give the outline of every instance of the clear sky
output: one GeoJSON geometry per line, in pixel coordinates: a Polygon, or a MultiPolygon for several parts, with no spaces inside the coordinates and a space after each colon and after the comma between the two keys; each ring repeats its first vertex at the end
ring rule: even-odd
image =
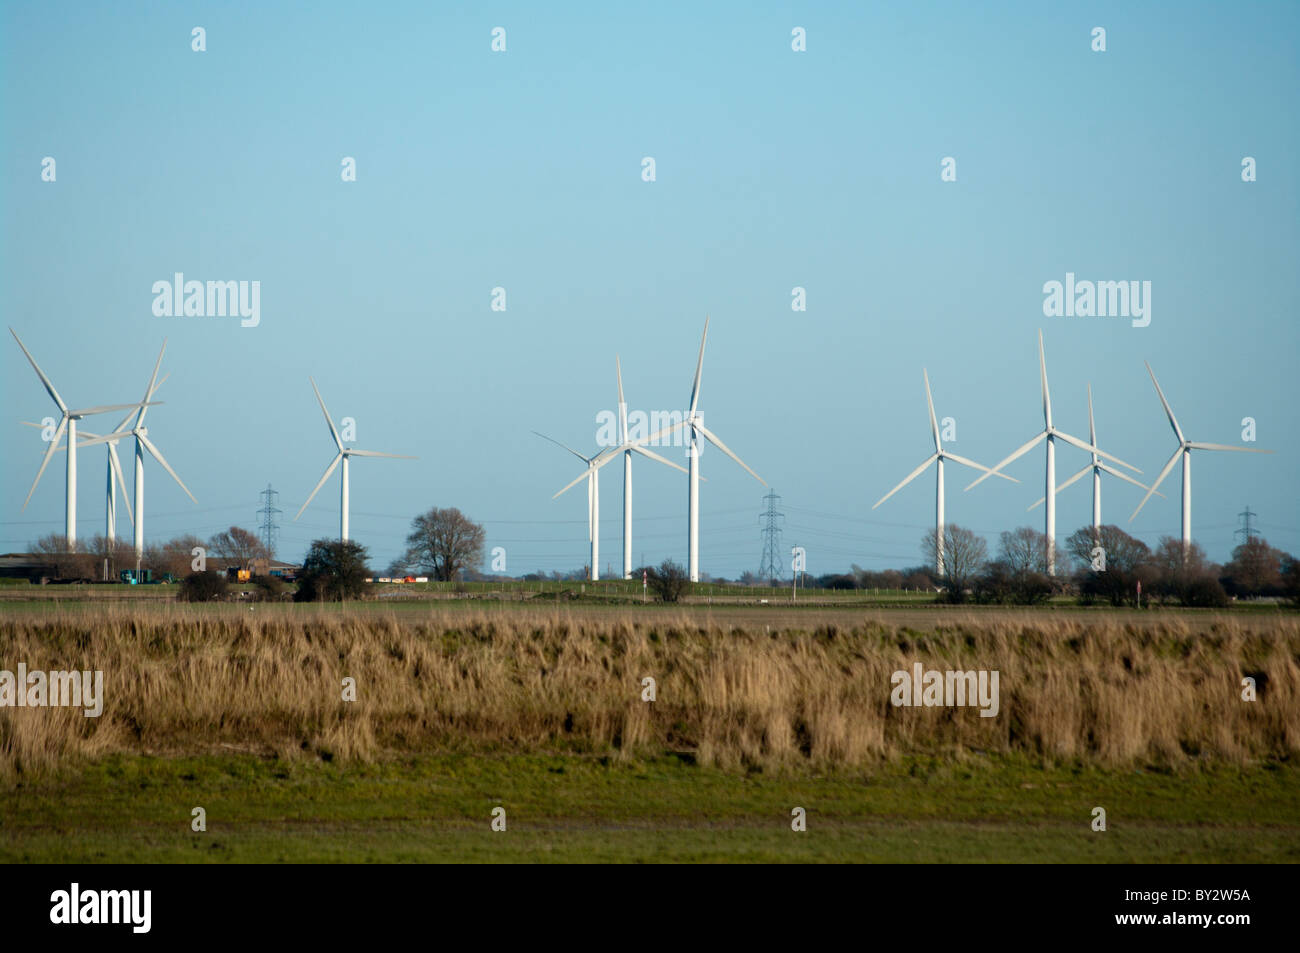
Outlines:
{"type": "MultiPolygon", "coordinates": [[[[413,514],[453,505],[487,525],[488,546],[506,547],[509,573],[580,568],[586,561],[585,493],[550,496],[579,472],[577,461],[531,434],[535,429],[594,453],[597,413],[614,408],[617,352],[631,409],[670,410],[686,406],[704,316],[712,317],[700,405],[708,425],[782,496],[785,547],[804,545],[810,572],[920,564],[919,537],[933,522],[933,475],[921,477],[874,512],[870,506],[931,452],[921,372],[928,367],[938,414],[956,420],[955,452],[992,465],[1042,427],[1035,335],[1043,327],[1057,426],[1087,438],[1085,385],[1092,382],[1100,444],[1153,477],[1175,446],[1142,360],[1150,360],[1190,439],[1239,445],[1245,416],[1273,456],[1206,452],[1194,458],[1193,536],[1224,561],[1246,504],[1273,545],[1300,551],[1298,390],[1300,3],[383,4],[7,2],[0,6],[0,308],[72,406],[139,400],[164,336],[168,379],[148,420],[151,436],[199,500],[195,506],[155,464],[146,466],[149,538],[251,525],[267,482],[281,492],[281,557],[299,559],[312,538],[338,532],[337,474],[295,524],[291,519],[335,452],[307,378],[313,374],[334,417],[354,417],[358,447],[420,457],[352,464],[351,530],[381,568],[400,551],[413,514]],[[187,279],[261,281],[260,325],[219,317],[155,317],[152,285],[181,271],[187,279]],[[1120,318],[1043,316],[1044,282],[1077,278],[1152,282],[1150,326],[1120,318]],[[1242,157],[1256,158],[1257,182],[1242,182],[1242,157]],[[957,181],[940,181],[942,158],[956,159],[957,181]],[[356,158],[357,181],[341,181],[342,158],[356,158]],[[43,157],[56,159],[56,182],[41,181],[43,157]],[[806,29],[807,51],[791,50],[792,28],[806,29]],[[206,52],[191,50],[193,27],[206,29],[206,52]],[[794,287],[806,288],[807,311],[791,310],[794,287]],[[506,311],[492,311],[492,288],[506,288],[506,311]],[[1106,52],[1091,50],[1095,26],[1106,28],[1106,52]],[[491,51],[496,26],[506,29],[506,52],[491,51]],[[645,156],[655,158],[656,181],[642,181],[645,156]]],[[[0,552],[63,528],[64,472],[52,464],[26,511],[20,510],[45,445],[21,424],[54,409],[9,335],[0,344],[4,436],[0,477],[0,552]]],[[[703,454],[701,570],[729,577],[758,566],[763,486],[712,448],[703,454]]],[[[1042,449],[1009,466],[1021,485],[993,479],[966,493],[966,471],[948,470],[947,517],[984,534],[1041,522],[1042,449]]],[[[646,461],[635,468],[635,561],[686,560],[686,476],[646,461]]],[[[1103,515],[1149,543],[1179,532],[1178,470],[1130,525],[1140,491],[1112,480],[1103,487],[1103,515]]],[[[104,451],[80,453],[79,536],[102,532],[104,451]]],[[[602,563],[621,568],[621,464],[602,470],[602,563]]],[[[1090,521],[1090,489],[1084,480],[1060,494],[1059,536],[1090,521]]],[[[1087,463],[1080,450],[1059,449],[1058,480],[1087,463]]]]}

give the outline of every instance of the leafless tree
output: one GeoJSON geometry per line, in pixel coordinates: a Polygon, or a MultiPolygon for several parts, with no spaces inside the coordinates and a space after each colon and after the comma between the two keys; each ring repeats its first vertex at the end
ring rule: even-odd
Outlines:
{"type": "Polygon", "coordinates": [[[472,521],[456,508],[434,508],[412,520],[412,530],[407,539],[406,563],[443,581],[455,580],[463,569],[480,563],[483,558],[485,535],[483,526],[472,521]]]}
{"type": "Polygon", "coordinates": [[[268,558],[265,546],[260,538],[255,533],[237,526],[231,526],[228,530],[215,534],[207,544],[208,554],[244,566],[250,561],[256,558],[268,558]]]}
{"type": "MultiPolygon", "coordinates": [[[[944,577],[941,581],[948,590],[950,599],[961,601],[966,590],[987,561],[987,545],[984,539],[971,531],[954,524],[946,524],[944,532],[944,577]]],[[[922,551],[928,563],[933,564],[936,559],[936,539],[934,531],[927,531],[922,538],[922,551]]]]}

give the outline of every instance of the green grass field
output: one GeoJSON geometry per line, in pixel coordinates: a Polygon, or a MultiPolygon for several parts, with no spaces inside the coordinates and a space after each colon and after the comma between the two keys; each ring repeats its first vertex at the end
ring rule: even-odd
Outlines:
{"type": "Polygon", "coordinates": [[[291,764],[243,754],[197,758],[112,757],[87,769],[11,790],[0,803],[0,862],[896,862],[1267,863],[1300,861],[1300,772],[1295,767],[1219,768],[1176,774],[1146,771],[1105,772],[978,757],[961,764],[913,759],[862,777],[776,777],[734,775],[671,758],[633,763],[569,756],[437,756],[344,767],[320,762],[291,764]],[[506,808],[507,831],[492,832],[489,815],[496,805],[506,808]],[[200,805],[207,811],[207,832],[191,831],[191,810],[200,805]],[[791,809],[807,810],[807,832],[791,831],[791,809]],[[1106,808],[1108,830],[1092,831],[1092,809],[1106,808]]]}

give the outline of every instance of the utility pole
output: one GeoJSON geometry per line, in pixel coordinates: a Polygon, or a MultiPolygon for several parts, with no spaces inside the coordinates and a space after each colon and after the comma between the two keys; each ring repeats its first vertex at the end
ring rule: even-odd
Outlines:
{"type": "Polygon", "coordinates": [[[260,519],[260,528],[261,538],[266,550],[268,560],[274,556],[278,531],[278,524],[275,519],[282,511],[274,506],[275,500],[278,495],[269,482],[266,490],[260,492],[259,497],[264,499],[264,505],[256,512],[260,519]]]}
{"type": "Polygon", "coordinates": [[[1257,517],[1258,513],[1252,513],[1248,504],[1245,511],[1237,515],[1243,520],[1243,527],[1234,532],[1234,537],[1244,537],[1245,542],[1249,543],[1258,535],[1258,531],[1252,527],[1251,522],[1253,517],[1257,517]]]}
{"type": "Polygon", "coordinates": [[[764,538],[764,546],[759,575],[761,580],[774,581],[781,578],[780,542],[781,532],[779,521],[784,519],[784,514],[777,510],[777,504],[781,498],[771,489],[768,494],[762,498],[767,504],[767,509],[760,514],[760,520],[763,524],[762,534],[764,538]]]}

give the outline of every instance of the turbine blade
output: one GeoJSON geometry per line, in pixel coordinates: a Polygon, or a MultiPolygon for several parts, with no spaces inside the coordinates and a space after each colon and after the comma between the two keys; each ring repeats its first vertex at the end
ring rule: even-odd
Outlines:
{"type": "Polygon", "coordinates": [[[400,455],[388,453],[362,450],[348,448],[344,452],[349,456],[376,457],[403,459],[418,459],[418,457],[405,455],[400,455]]]}
{"type": "MultiPolygon", "coordinates": [[[[1143,490],[1148,490],[1150,488],[1124,473],[1115,469],[1104,463],[1099,463],[1097,466],[1103,471],[1113,476],[1130,483],[1135,486],[1143,490]]],[[[1154,494],[1163,498],[1165,494],[1157,492],[1154,494]]]]}
{"type": "Polygon", "coordinates": [[[1129,522],[1131,522],[1149,499],[1157,490],[1160,484],[1174,466],[1184,449],[1181,444],[1176,450],[1151,486],[1142,500],[1129,518],[1129,522]]]}
{"type": "Polygon", "coordinates": [[[712,443],[730,457],[741,466],[763,485],[767,485],[762,479],[715,435],[700,423],[696,422],[693,426],[712,443]]]}
{"type": "Polygon", "coordinates": [[[534,430],[533,433],[542,438],[559,446],[573,455],[586,464],[590,463],[592,458],[589,458],[579,453],[561,442],[534,430]]]}
{"type": "Polygon", "coordinates": [[[157,382],[157,377],[167,344],[166,338],[164,338],[145,396],[139,408],[136,423],[137,428],[142,426],[147,410],[148,404],[152,399],[154,393],[161,382],[157,382]]]}
{"type": "Polygon", "coordinates": [[[642,446],[654,444],[662,438],[667,436],[677,430],[687,425],[685,420],[668,425],[657,432],[635,442],[637,445],[642,446]]]}
{"type": "Polygon", "coordinates": [[[702,365],[709,322],[709,318],[706,314],[706,320],[701,342],[697,364],[697,368],[692,389],[690,403],[690,416],[693,417],[696,411],[701,383],[702,371],[702,365]]]}
{"type": "Polygon", "coordinates": [[[170,373],[157,382],[156,386],[152,386],[150,390],[140,404],[134,405],[124,418],[113,428],[113,432],[127,432],[127,426],[131,421],[132,417],[136,418],[134,426],[139,427],[142,423],[145,410],[154,393],[163,385],[170,375],[170,373]]]}
{"type": "Polygon", "coordinates": [[[328,412],[313,378],[309,374],[309,380],[311,383],[328,425],[333,439],[340,452],[345,448],[328,412]]]}
{"type": "Polygon", "coordinates": [[[120,487],[129,518],[134,527],[134,519],[121,465],[116,449],[116,443],[108,443],[109,462],[112,473],[120,487]]]}
{"type": "Polygon", "coordinates": [[[48,377],[39,366],[14,330],[10,328],[11,333],[21,348],[43,384],[48,393],[62,412],[68,413],[67,406],[59,395],[48,377]]]}
{"type": "Polygon", "coordinates": [[[559,491],[553,495],[552,499],[556,499],[584,479],[588,479],[588,472],[585,471],[559,491]]]}
{"type": "Polygon", "coordinates": [[[1128,463],[1077,438],[1056,429],[1054,435],[1076,447],[1105,458],[1140,473],[1140,469],[1128,463]]]}
{"type": "Polygon", "coordinates": [[[1038,344],[1040,364],[1042,396],[1044,407],[1045,425],[1049,430],[1052,426],[1050,396],[1047,374],[1045,364],[1045,357],[1042,330],[1038,331],[1038,344]]]}
{"type": "Polygon", "coordinates": [[[24,502],[22,509],[25,509],[59,442],[67,426],[68,417],[64,414],[48,447],[34,481],[24,502]]]}
{"type": "Polygon", "coordinates": [[[309,495],[294,518],[296,522],[311,501],[329,478],[343,458],[342,452],[339,452],[333,459],[318,483],[309,495]]]}
{"type": "Polygon", "coordinates": [[[158,462],[173,478],[191,499],[193,502],[198,503],[193,495],[148,437],[141,432],[136,435],[143,445],[158,462]]]}
{"type": "Polygon", "coordinates": [[[889,492],[873,505],[872,509],[876,508],[918,476],[939,458],[938,452],[930,456],[920,465],[916,468],[889,492]]]}
{"type": "MultiPolygon", "coordinates": [[[[1057,486],[1055,491],[1059,494],[1062,490],[1080,479],[1092,471],[1094,465],[1090,464],[1057,486]]],[[[1027,511],[1032,510],[1045,502],[1045,497],[1039,499],[1028,507],[1027,511]]]]}
{"type": "Polygon", "coordinates": [[[1030,450],[1047,436],[1048,431],[1044,430],[975,480],[964,489],[967,491],[982,482],[990,476],[994,475],[1000,471],[1002,467],[1012,462],[1030,450]]]}
{"type": "Polygon", "coordinates": [[[69,416],[78,417],[91,416],[109,412],[127,409],[134,411],[141,407],[141,404],[116,404],[114,405],[103,405],[87,408],[72,409],[68,411],[69,416]]]}
{"type": "Polygon", "coordinates": [[[1169,420],[1178,440],[1181,444],[1186,442],[1180,427],[1175,417],[1171,407],[1164,394],[1148,361],[1144,362],[1152,379],[1169,420]]]}
{"type": "Polygon", "coordinates": [[[126,433],[118,433],[100,436],[89,433],[85,433],[86,439],[80,439],[83,432],[79,430],[78,435],[78,447],[81,448],[102,444],[108,444],[111,446],[115,444],[124,437],[130,435],[126,433]]]}
{"type": "Polygon", "coordinates": [[[1192,449],[1239,452],[1247,452],[1271,454],[1272,450],[1259,449],[1211,443],[1194,442],[1190,442],[1186,445],[1192,449]]]}
{"type": "Polygon", "coordinates": [[[626,448],[641,454],[651,459],[671,467],[685,473],[689,473],[688,469],[661,456],[641,446],[632,444],[626,448]]]}
{"type": "Polygon", "coordinates": [[[1089,381],[1087,387],[1089,418],[1090,438],[1089,443],[1095,446],[1097,445],[1091,386],[1089,381]]]}
{"type": "Polygon", "coordinates": [[[936,452],[940,451],[940,435],[933,403],[932,399],[930,383],[928,377],[928,371],[923,368],[923,377],[925,384],[927,402],[933,438],[936,452]]]}
{"type": "Polygon", "coordinates": [[[616,368],[618,388],[618,400],[621,405],[625,403],[623,384],[621,374],[621,363],[618,355],[616,353],[616,368]]]}
{"type": "Polygon", "coordinates": [[[1013,482],[1020,482],[1018,479],[984,466],[973,461],[947,451],[943,451],[942,456],[945,458],[974,469],[980,470],[985,472],[989,475],[998,477],[1013,482]]]}

